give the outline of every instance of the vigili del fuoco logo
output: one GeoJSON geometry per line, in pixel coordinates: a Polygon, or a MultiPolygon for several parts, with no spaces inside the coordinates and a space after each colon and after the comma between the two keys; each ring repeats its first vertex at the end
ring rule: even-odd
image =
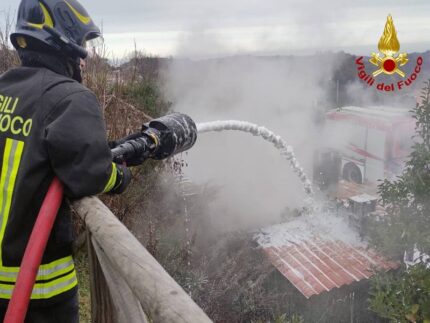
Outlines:
{"type": "Polygon", "coordinates": [[[400,45],[391,14],[389,15],[382,35],[377,46],[380,53],[372,53],[369,62],[375,67],[373,71],[368,72],[366,69],[363,56],[356,59],[356,63],[358,72],[358,77],[370,87],[376,87],[378,91],[390,92],[402,90],[410,86],[417,78],[422,69],[423,59],[420,55],[415,62],[415,66],[411,74],[407,76],[402,68],[410,64],[407,53],[400,53],[400,45]],[[381,75],[387,75],[392,77],[381,80],[381,75]]]}

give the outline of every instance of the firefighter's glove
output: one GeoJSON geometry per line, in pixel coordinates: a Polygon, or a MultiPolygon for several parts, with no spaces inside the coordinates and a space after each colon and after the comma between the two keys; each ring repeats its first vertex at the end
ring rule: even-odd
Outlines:
{"type": "Polygon", "coordinates": [[[115,194],[120,194],[124,192],[129,184],[130,184],[132,176],[131,171],[125,166],[116,164],[117,172],[117,177],[114,188],[108,193],[115,194]]]}

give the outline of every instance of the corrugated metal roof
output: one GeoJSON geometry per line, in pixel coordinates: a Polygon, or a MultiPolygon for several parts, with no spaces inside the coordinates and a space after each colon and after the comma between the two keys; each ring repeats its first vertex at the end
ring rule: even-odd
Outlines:
{"type": "Polygon", "coordinates": [[[307,298],[343,285],[347,285],[360,280],[370,278],[374,273],[376,269],[389,271],[388,270],[398,268],[398,264],[387,260],[373,251],[362,248],[357,248],[338,241],[311,240],[300,244],[280,247],[276,246],[268,247],[263,249],[273,265],[307,298]]]}
{"type": "Polygon", "coordinates": [[[339,224],[338,219],[333,220],[327,215],[328,226],[334,225],[343,231],[336,238],[336,230],[323,230],[319,233],[315,233],[315,227],[309,226],[306,222],[298,224],[298,220],[264,229],[256,239],[261,246],[264,253],[281,274],[287,278],[306,298],[365,279],[369,279],[378,269],[386,271],[400,267],[398,263],[386,259],[375,251],[368,248],[366,244],[359,240],[346,238],[346,234],[356,235],[354,231],[349,232],[346,226],[339,224]],[[307,234],[302,234],[305,229],[307,234]]]}

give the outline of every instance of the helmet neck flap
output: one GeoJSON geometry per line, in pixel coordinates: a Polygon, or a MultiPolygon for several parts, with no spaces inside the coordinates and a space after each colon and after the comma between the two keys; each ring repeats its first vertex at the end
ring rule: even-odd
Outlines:
{"type": "Polygon", "coordinates": [[[82,82],[82,78],[79,59],[73,60],[69,58],[60,56],[56,53],[50,52],[46,52],[30,50],[26,49],[27,50],[18,50],[18,52],[22,65],[28,67],[42,67],[47,68],[57,73],[73,79],[81,83],[82,82]]]}

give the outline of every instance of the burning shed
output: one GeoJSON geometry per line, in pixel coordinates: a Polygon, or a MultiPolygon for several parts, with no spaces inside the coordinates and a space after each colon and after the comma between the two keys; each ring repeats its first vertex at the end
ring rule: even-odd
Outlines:
{"type": "Polygon", "coordinates": [[[387,271],[398,268],[399,264],[384,257],[368,247],[367,243],[360,239],[359,235],[348,223],[346,218],[326,212],[297,217],[288,222],[261,229],[255,238],[265,256],[277,270],[276,285],[282,285],[288,292],[287,303],[285,311],[290,314],[298,313],[305,316],[305,322],[379,322],[377,318],[367,309],[369,279],[379,270],[387,271]]]}

